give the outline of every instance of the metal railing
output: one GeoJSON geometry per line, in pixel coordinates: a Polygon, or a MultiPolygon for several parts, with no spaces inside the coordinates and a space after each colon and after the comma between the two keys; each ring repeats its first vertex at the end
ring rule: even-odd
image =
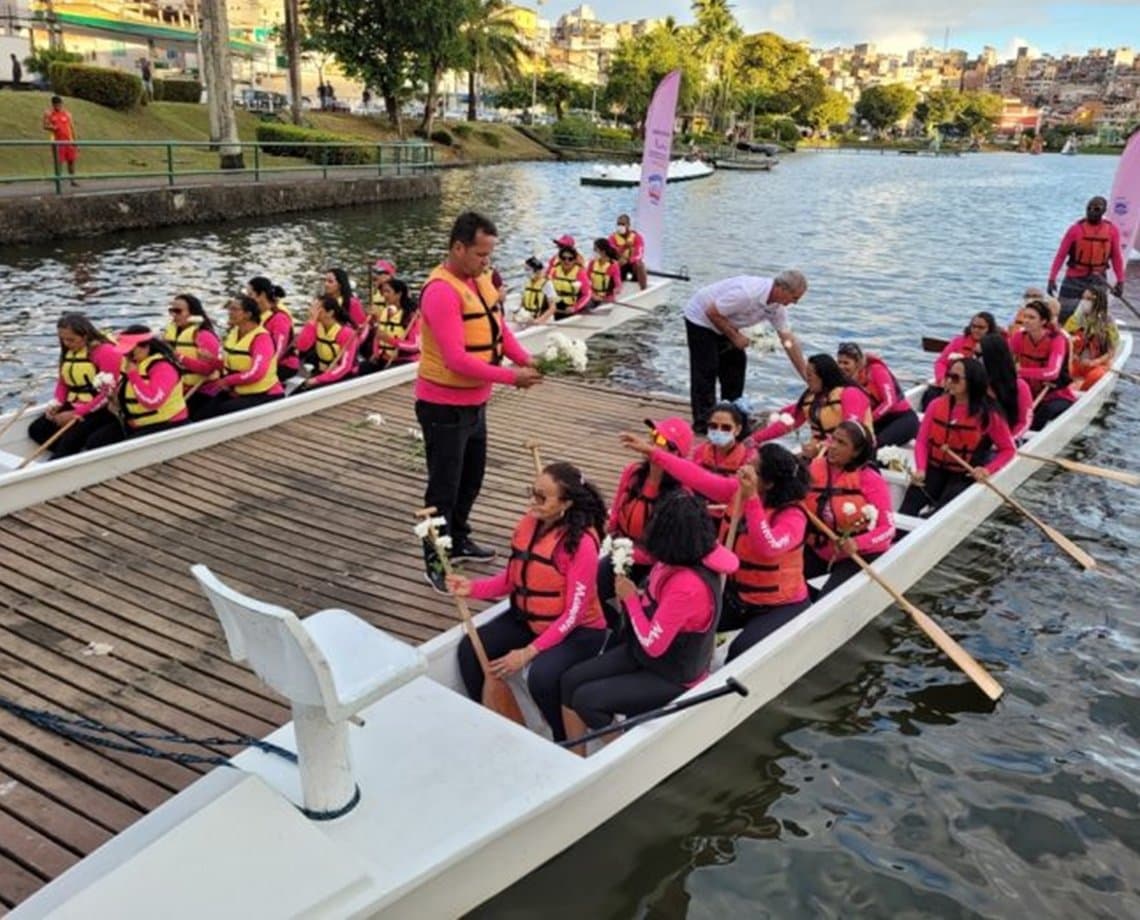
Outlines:
{"type": "Polygon", "coordinates": [[[239,147],[244,163],[243,168],[210,168],[205,165],[209,155],[220,155],[220,146],[206,141],[116,141],[94,140],[67,142],[39,140],[0,140],[0,150],[15,148],[27,149],[29,162],[38,152],[47,171],[43,174],[0,175],[0,185],[51,181],[57,194],[62,194],[64,185],[73,178],[64,169],[59,148],[76,147],[80,153],[104,150],[163,151],[165,168],[101,172],[77,172],[75,178],[85,182],[155,178],[165,179],[170,187],[182,178],[216,176],[259,183],[269,176],[291,173],[318,172],[326,180],[331,173],[387,176],[411,174],[435,168],[435,150],[432,144],[422,141],[372,143],[364,142],[248,141],[226,146],[227,151],[239,147]],[[196,163],[179,162],[176,150],[188,150],[196,163]]]}

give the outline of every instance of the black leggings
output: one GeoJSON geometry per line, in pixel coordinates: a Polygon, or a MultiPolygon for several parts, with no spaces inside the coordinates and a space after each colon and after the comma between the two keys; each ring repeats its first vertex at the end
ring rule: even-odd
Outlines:
{"type": "MultiPolygon", "coordinates": [[[[55,458],[73,455],[83,450],[88,440],[99,428],[112,423],[118,425],[118,419],[108,410],[104,408],[93,411],[85,416],[56,441],[49,450],[50,455],[55,458]]],[[[43,444],[59,431],[59,427],[45,415],[36,419],[29,425],[28,436],[38,444],[43,444]]]]}
{"type": "MultiPolygon", "coordinates": [[[[826,595],[861,571],[860,566],[851,558],[836,559],[830,563],[817,554],[813,547],[805,547],[804,558],[804,577],[809,579],[818,577],[825,574],[830,575],[821,588],[815,590],[809,586],[813,600],[826,595]]],[[[871,562],[882,553],[860,554],[866,562],[871,562]]]]}
{"type": "Polygon", "coordinates": [[[810,607],[810,598],[775,606],[745,604],[734,591],[730,589],[725,592],[723,608],[717,631],[722,632],[740,629],[740,633],[729,647],[727,660],[731,661],[810,607]]]}
{"type": "Polygon", "coordinates": [[[574,666],[563,674],[561,684],[561,705],[576,712],[591,730],[610,725],[615,715],[619,713],[628,717],[650,711],[671,701],[686,690],[684,686],[646,669],[634,659],[630,647],[622,644],[597,657],[574,666]]]}
{"type": "Polygon", "coordinates": [[[1065,412],[1073,403],[1067,399],[1054,397],[1056,398],[1046,398],[1034,409],[1030,430],[1039,431],[1047,424],[1065,412]]]}
{"type": "MultiPolygon", "coordinates": [[[[609,628],[616,636],[622,632],[625,621],[622,604],[616,597],[615,578],[613,567],[612,556],[607,554],[599,559],[597,578],[597,593],[609,628]]],[[[628,576],[635,584],[642,585],[651,570],[651,565],[631,564],[628,576]]],[[[612,640],[609,645],[617,645],[612,640]]]]}
{"type": "Polygon", "coordinates": [[[261,393],[245,395],[234,395],[220,394],[214,397],[201,413],[200,418],[205,419],[239,411],[266,403],[283,397],[282,393],[274,394],[261,393]]]}
{"type": "Polygon", "coordinates": [[[919,419],[913,408],[902,412],[885,415],[874,423],[874,433],[877,447],[892,445],[901,446],[908,444],[917,434],[919,427],[919,419]]]}
{"type": "Polygon", "coordinates": [[[914,516],[926,505],[932,505],[936,510],[951,501],[975,481],[964,472],[950,470],[930,463],[927,468],[925,483],[922,487],[915,485],[909,485],[899,509],[899,513],[914,516]]]}
{"type": "MultiPolygon", "coordinates": [[[[551,728],[555,741],[565,740],[565,730],[562,722],[559,685],[563,674],[575,664],[596,656],[604,643],[606,630],[578,627],[558,644],[540,653],[530,664],[526,680],[529,692],[551,728]]],[[[535,639],[534,632],[509,610],[478,629],[489,660],[495,660],[513,650],[524,648],[535,639]]],[[[484,675],[469,637],[463,636],[457,651],[459,666],[469,697],[477,701],[482,699],[484,675]]]]}
{"type": "Polygon", "coordinates": [[[117,443],[127,439],[133,439],[146,435],[160,432],[186,424],[188,420],[172,422],[159,423],[139,428],[131,428],[122,424],[117,419],[94,431],[87,441],[84,450],[91,450],[117,443]]]}

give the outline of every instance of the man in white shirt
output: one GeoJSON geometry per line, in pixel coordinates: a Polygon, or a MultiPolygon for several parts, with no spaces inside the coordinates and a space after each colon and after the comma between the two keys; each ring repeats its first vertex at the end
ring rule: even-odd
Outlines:
{"type": "Polygon", "coordinates": [[[786,307],[799,301],[807,290],[807,280],[800,271],[786,270],[771,278],[752,276],[738,276],[719,281],[698,290],[683,310],[690,363],[690,393],[694,432],[706,433],[708,415],[717,401],[717,385],[719,381],[721,400],[732,401],[743,395],[749,339],[741,330],[767,320],[777,333],[790,360],[801,377],[806,374],[806,360],[788,322],[786,307]]]}

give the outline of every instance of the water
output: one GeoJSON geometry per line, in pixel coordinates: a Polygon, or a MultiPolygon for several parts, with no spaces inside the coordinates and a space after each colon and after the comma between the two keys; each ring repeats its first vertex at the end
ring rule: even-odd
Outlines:
{"type": "MultiPolygon", "coordinates": [[[[1140,534],[1138,492],[1106,481],[1064,473],[1038,475],[1020,491],[1025,502],[1107,564],[1103,573],[1083,574],[1038,534],[1007,513],[990,520],[909,595],[997,675],[1008,692],[992,710],[906,620],[892,611],[712,750],[601,828],[477,912],[488,917],[866,917],[1140,917],[1140,631],[1136,624],[1133,544],[1140,534]]],[[[671,188],[666,265],[687,265],[696,281],[798,265],[812,286],[792,317],[810,352],[851,337],[885,352],[900,376],[926,374],[930,359],[915,348],[920,334],[948,335],[980,308],[1007,320],[1024,286],[1044,283],[1055,245],[1089,196],[1107,191],[1115,162],[1109,158],[993,155],[935,159],[823,154],[789,156],[771,175],[729,175],[671,188]]],[[[11,407],[26,390],[48,393],[55,370],[54,320],[62,309],[84,309],[104,325],[161,321],[169,296],[182,288],[198,293],[213,310],[251,275],[262,273],[283,281],[299,306],[335,259],[361,278],[367,261],[383,254],[422,275],[439,255],[450,218],[467,205],[488,211],[502,229],[500,267],[517,278],[523,257],[565,231],[585,242],[634,204],[632,191],[578,188],[582,165],[526,164],[446,173],[440,202],[295,216],[6,251],[0,264],[0,358],[0,405],[11,407]]],[[[684,394],[686,366],[677,304],[609,337],[601,348],[607,373],[619,382],[684,394]]],[[[1078,458],[1136,469],[1131,449],[1140,431],[1136,393],[1125,384],[1100,420],[1075,445],[1078,458]]],[[[777,405],[798,390],[783,357],[769,356],[750,367],[749,392],[761,405],[777,405]]]]}

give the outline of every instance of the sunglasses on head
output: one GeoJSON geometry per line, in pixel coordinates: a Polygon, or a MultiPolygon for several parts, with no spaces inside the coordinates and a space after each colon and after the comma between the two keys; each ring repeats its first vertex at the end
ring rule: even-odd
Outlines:
{"type": "Polygon", "coordinates": [[[960,382],[964,379],[963,375],[957,372],[951,372],[946,374],[946,380],[953,382],[960,382]]]}

